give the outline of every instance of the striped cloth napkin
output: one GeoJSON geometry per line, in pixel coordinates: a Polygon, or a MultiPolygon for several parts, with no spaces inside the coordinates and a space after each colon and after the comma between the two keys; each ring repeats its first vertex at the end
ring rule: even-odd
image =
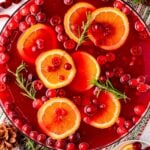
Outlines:
{"type": "MultiPolygon", "coordinates": [[[[105,148],[102,150],[107,150],[105,149],[111,150],[119,143],[123,141],[136,139],[140,139],[149,143],[150,143],[150,108],[148,111],[141,121],[136,127],[134,130],[129,133],[126,137],[122,139],[118,142],[113,145],[108,147],[109,148],[105,148]]],[[[141,4],[137,5],[138,4],[133,3],[133,1],[129,0],[123,0],[127,3],[137,12],[146,24],[150,31],[150,8],[149,6],[145,6],[141,4]]],[[[1,9],[0,7],[0,32],[1,30],[8,19],[8,15],[11,16],[15,11],[18,8],[26,2],[28,0],[23,0],[18,4],[14,4],[8,9],[1,9]],[[2,17],[3,15],[3,19],[2,17]]],[[[6,117],[1,108],[0,109],[0,123],[9,121],[8,120],[7,117],[6,117]]],[[[4,1],[6,0],[0,0],[0,2],[4,1]]],[[[17,150],[19,150],[19,148],[14,148],[17,150]]]]}

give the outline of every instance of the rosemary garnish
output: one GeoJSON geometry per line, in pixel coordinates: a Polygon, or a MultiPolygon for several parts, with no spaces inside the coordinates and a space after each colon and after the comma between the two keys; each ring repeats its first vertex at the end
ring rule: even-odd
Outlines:
{"type": "Polygon", "coordinates": [[[144,0],[133,0],[133,2],[137,4],[142,3],[144,3],[144,0]]]}
{"type": "Polygon", "coordinates": [[[8,69],[9,72],[13,74],[16,78],[16,84],[25,92],[22,92],[22,96],[23,95],[33,100],[35,99],[35,96],[36,92],[33,86],[32,87],[32,82],[25,78],[24,79],[23,72],[24,71],[26,71],[26,64],[23,62],[17,67],[16,72],[12,72],[12,71],[8,69]]]}
{"type": "Polygon", "coordinates": [[[92,84],[93,84],[101,90],[107,91],[110,92],[115,95],[118,99],[122,99],[126,101],[126,99],[130,99],[124,94],[126,93],[123,93],[120,91],[114,88],[114,87],[110,81],[110,80],[107,79],[105,83],[99,82],[97,80],[93,80],[92,84]]]}
{"type": "Polygon", "coordinates": [[[76,51],[82,43],[87,39],[87,35],[86,34],[91,22],[91,12],[87,12],[86,17],[86,22],[83,21],[82,24],[82,28],[83,30],[81,34],[79,34],[80,36],[78,40],[77,46],[76,47],[76,51]]]}

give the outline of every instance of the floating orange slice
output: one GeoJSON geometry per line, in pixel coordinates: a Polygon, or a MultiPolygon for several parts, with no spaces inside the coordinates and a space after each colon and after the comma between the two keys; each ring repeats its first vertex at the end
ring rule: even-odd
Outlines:
{"type": "Polygon", "coordinates": [[[17,48],[19,53],[23,60],[24,60],[30,63],[35,63],[35,61],[37,57],[41,52],[52,49],[57,47],[57,42],[55,33],[51,27],[43,24],[38,23],[38,24],[32,26],[23,33],[20,37],[17,43],[17,48]]]}
{"type": "Polygon", "coordinates": [[[72,56],[75,63],[75,64],[77,71],[75,78],[73,80],[69,86],[72,89],[76,91],[80,91],[79,92],[88,90],[93,87],[92,81],[98,79],[100,74],[100,67],[95,58],[91,55],[87,53],[82,51],[74,52],[72,56]]]}
{"type": "Polygon", "coordinates": [[[64,19],[64,27],[67,34],[70,38],[77,42],[78,42],[78,39],[83,31],[82,26],[83,26],[83,22],[86,23],[87,21],[87,17],[88,13],[91,13],[94,9],[95,11],[95,7],[92,5],[88,3],[84,2],[81,2],[77,3],[70,8],[66,13],[64,19]]]}
{"type": "Polygon", "coordinates": [[[63,139],[72,134],[79,128],[80,123],[81,119],[79,110],[78,109],[75,104],[68,99],[66,98],[62,98],[56,97],[58,98],[52,98],[43,104],[41,108],[39,109],[37,114],[38,120],[39,125],[41,128],[46,134],[54,139],[63,139]]]}
{"type": "Polygon", "coordinates": [[[91,26],[88,31],[88,36],[93,43],[101,48],[105,50],[115,50],[122,46],[125,42],[128,36],[129,32],[129,23],[128,19],[124,13],[123,13],[119,10],[115,8],[109,7],[103,7],[105,8],[100,8],[95,10],[92,14],[92,18],[91,22],[92,22],[91,26]],[[93,30],[94,26],[93,24],[98,25],[95,27],[99,28],[93,30]]]}
{"type": "Polygon", "coordinates": [[[134,150],[133,145],[131,144],[129,144],[127,145],[120,149],[123,150],[134,150]]]}
{"type": "Polygon", "coordinates": [[[102,128],[100,129],[111,127],[117,120],[119,116],[121,108],[119,100],[111,93],[104,91],[102,91],[99,96],[98,100],[100,105],[103,105],[103,108],[100,108],[96,113],[94,116],[89,117],[89,119],[84,119],[85,122],[90,125],[97,128],[102,128]]]}
{"type": "Polygon", "coordinates": [[[52,49],[54,50],[47,51],[43,53],[37,58],[36,63],[36,70],[39,77],[47,88],[54,89],[60,88],[65,86],[69,84],[73,79],[75,77],[76,71],[76,70],[73,59],[72,58],[68,53],[60,49],[52,49]]]}

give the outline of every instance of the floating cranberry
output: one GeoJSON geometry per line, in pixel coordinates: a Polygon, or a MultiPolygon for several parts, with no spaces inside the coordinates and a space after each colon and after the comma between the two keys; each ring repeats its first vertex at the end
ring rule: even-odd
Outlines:
{"type": "Polygon", "coordinates": [[[93,116],[97,111],[97,106],[93,105],[86,105],[84,108],[84,113],[90,116],[93,116]]]}
{"type": "Polygon", "coordinates": [[[140,82],[144,83],[146,81],[146,77],[144,76],[139,76],[137,79],[138,82],[140,83],[140,82]]]}
{"type": "Polygon", "coordinates": [[[64,30],[63,26],[59,24],[60,25],[56,25],[55,30],[57,33],[62,33],[64,30]]]}
{"type": "Polygon", "coordinates": [[[81,105],[81,96],[77,95],[75,96],[73,96],[73,100],[75,104],[80,105],[81,105]]]}
{"type": "Polygon", "coordinates": [[[34,15],[29,15],[26,17],[26,21],[28,25],[32,25],[36,24],[36,19],[34,15]]]}
{"type": "Polygon", "coordinates": [[[48,99],[48,97],[44,96],[41,97],[42,102],[46,102],[48,99]]]}
{"type": "Polygon", "coordinates": [[[0,35],[0,45],[4,46],[7,42],[7,38],[2,35],[0,35]]]}
{"type": "Polygon", "coordinates": [[[43,105],[43,103],[41,99],[35,99],[32,103],[33,108],[38,109],[43,105]]]}
{"type": "Polygon", "coordinates": [[[14,122],[15,126],[19,128],[23,127],[22,126],[22,121],[19,119],[15,119],[14,122]]]}
{"type": "Polygon", "coordinates": [[[65,63],[64,66],[64,67],[66,70],[70,70],[72,67],[73,66],[69,63],[65,63]]]}
{"type": "Polygon", "coordinates": [[[42,90],[44,86],[41,80],[36,80],[32,82],[32,84],[33,88],[37,91],[42,90]]]}
{"type": "Polygon", "coordinates": [[[126,120],[124,123],[124,126],[127,128],[125,129],[130,129],[133,125],[133,124],[130,120],[126,120]]]}
{"type": "Polygon", "coordinates": [[[124,6],[124,4],[123,3],[119,1],[115,1],[113,5],[114,7],[120,9],[121,10],[124,6]]]}
{"type": "Polygon", "coordinates": [[[114,76],[114,72],[110,71],[106,71],[105,73],[107,78],[112,78],[114,76]]]}
{"type": "Polygon", "coordinates": [[[75,133],[75,134],[70,135],[68,138],[69,141],[73,143],[75,143],[79,141],[80,139],[80,134],[79,133],[75,133]]]}
{"type": "Polygon", "coordinates": [[[131,11],[128,7],[124,7],[123,6],[122,11],[124,14],[128,15],[132,12],[131,11]]]}
{"type": "Polygon", "coordinates": [[[67,5],[72,5],[74,1],[75,0],[64,0],[64,4],[67,5]]]}
{"type": "Polygon", "coordinates": [[[140,142],[134,142],[133,145],[133,149],[136,150],[141,150],[142,146],[140,142]]]}
{"type": "Polygon", "coordinates": [[[121,77],[124,73],[124,71],[122,67],[117,67],[113,69],[114,75],[117,77],[121,77]]]}
{"type": "Polygon", "coordinates": [[[125,120],[123,117],[119,117],[116,123],[118,126],[124,126],[125,120]]]}
{"type": "Polygon", "coordinates": [[[7,84],[8,83],[10,82],[11,78],[8,74],[9,73],[3,73],[1,74],[0,75],[0,81],[7,84]]]}
{"type": "Polygon", "coordinates": [[[55,147],[58,148],[63,149],[66,145],[66,140],[57,140],[55,144],[55,147]]]}
{"type": "Polygon", "coordinates": [[[37,137],[37,141],[41,142],[41,143],[45,142],[46,139],[46,135],[44,134],[39,134],[37,137]]]}
{"type": "Polygon", "coordinates": [[[125,74],[120,77],[120,82],[123,84],[127,83],[131,78],[131,75],[129,74],[125,74]]]}
{"type": "Polygon", "coordinates": [[[30,12],[33,14],[35,14],[39,12],[40,10],[39,6],[35,4],[32,4],[30,7],[30,12]]]}
{"type": "Polygon", "coordinates": [[[30,14],[30,8],[29,7],[25,7],[20,10],[20,14],[23,16],[26,16],[30,14]]]}
{"type": "Polygon", "coordinates": [[[148,84],[143,83],[139,83],[137,87],[137,91],[142,93],[147,92],[150,88],[148,84]]]}
{"type": "Polygon", "coordinates": [[[138,45],[134,46],[130,49],[131,54],[134,56],[140,56],[142,53],[142,47],[138,45]]]}
{"type": "Polygon", "coordinates": [[[44,4],[44,0],[35,0],[35,4],[39,5],[43,5],[44,4]]]}
{"type": "Polygon", "coordinates": [[[74,143],[68,143],[66,147],[66,150],[76,150],[76,147],[74,143]]]}
{"type": "Polygon", "coordinates": [[[57,93],[55,89],[47,89],[46,91],[46,95],[49,99],[50,98],[56,97],[57,93]]]}
{"type": "Polygon", "coordinates": [[[99,79],[101,83],[102,82],[106,82],[107,78],[106,77],[101,75],[99,79]]]}
{"type": "Polygon", "coordinates": [[[89,144],[85,142],[83,142],[79,144],[79,150],[88,150],[89,148],[89,144]]]}
{"type": "Polygon", "coordinates": [[[27,125],[29,124],[24,124],[26,125],[23,125],[22,130],[24,133],[29,134],[31,131],[31,126],[27,125]]]}
{"type": "Polygon", "coordinates": [[[150,150],[150,145],[149,147],[147,147],[143,150],[150,150]]]}
{"type": "Polygon", "coordinates": [[[106,58],[108,62],[112,62],[115,61],[116,57],[117,56],[113,53],[110,52],[106,54],[106,58]]]}
{"type": "Polygon", "coordinates": [[[138,21],[135,22],[135,31],[136,29],[139,33],[140,32],[144,31],[145,28],[143,23],[142,22],[138,20],[138,21]]]}
{"type": "Polygon", "coordinates": [[[137,116],[141,116],[143,114],[145,110],[144,106],[140,105],[136,105],[134,108],[134,112],[137,116]]]}
{"type": "Polygon", "coordinates": [[[31,131],[29,135],[30,137],[31,138],[35,140],[37,139],[38,133],[37,131],[31,131]]]}
{"type": "Polygon", "coordinates": [[[61,33],[57,35],[57,38],[59,42],[64,42],[68,40],[68,36],[65,34],[61,33]]]}
{"type": "Polygon", "coordinates": [[[125,127],[121,126],[120,125],[117,129],[117,134],[121,135],[120,136],[125,134],[126,132],[127,134],[127,129],[125,127]]]}
{"type": "Polygon", "coordinates": [[[1,7],[6,8],[10,7],[12,4],[12,0],[4,0],[6,1],[1,3],[1,7]]]}
{"type": "Polygon", "coordinates": [[[18,22],[14,21],[16,20],[11,20],[8,26],[9,31],[10,30],[14,30],[18,28],[18,22]]]}
{"type": "Polygon", "coordinates": [[[98,65],[102,65],[106,64],[107,60],[106,56],[100,55],[97,57],[97,62],[100,64],[98,65]]]}
{"type": "Polygon", "coordinates": [[[20,12],[19,12],[14,15],[14,19],[16,22],[20,22],[22,18],[22,14],[21,16],[20,12]]]}
{"type": "Polygon", "coordinates": [[[132,121],[135,125],[139,120],[140,118],[136,116],[135,115],[132,119],[132,121]]]}
{"type": "Polygon", "coordinates": [[[61,22],[61,18],[58,16],[53,16],[50,20],[50,24],[53,26],[59,25],[61,22]]]}
{"type": "Polygon", "coordinates": [[[0,56],[0,64],[4,64],[7,63],[10,57],[9,56],[7,53],[2,53],[1,51],[0,56]]]}
{"type": "Polygon", "coordinates": [[[53,139],[49,137],[48,139],[47,137],[46,144],[46,145],[50,147],[54,146],[56,141],[53,139]]]}
{"type": "Polygon", "coordinates": [[[134,79],[129,80],[129,82],[128,82],[130,87],[134,87],[132,88],[137,87],[138,83],[137,79],[133,78],[134,79]]]}
{"type": "Polygon", "coordinates": [[[0,53],[5,52],[6,48],[4,46],[0,45],[0,53]]]}
{"type": "Polygon", "coordinates": [[[98,99],[95,98],[91,100],[92,104],[96,105],[100,104],[99,103],[98,99]]]}
{"type": "Polygon", "coordinates": [[[7,30],[6,28],[3,32],[3,35],[7,38],[11,36],[12,35],[12,31],[11,30],[7,28],[7,30]]]}
{"type": "Polygon", "coordinates": [[[75,40],[69,39],[71,40],[66,40],[63,45],[64,45],[64,48],[68,50],[71,50],[75,48],[76,44],[74,41],[75,40]]]}
{"type": "Polygon", "coordinates": [[[23,21],[19,23],[19,30],[23,32],[30,26],[24,21],[23,21]]]}
{"type": "Polygon", "coordinates": [[[58,66],[59,68],[62,62],[62,59],[59,57],[53,57],[52,60],[52,65],[57,68],[58,66]]]}
{"type": "Polygon", "coordinates": [[[45,13],[41,12],[39,12],[36,17],[38,22],[40,22],[41,23],[46,21],[46,17],[45,13]]]}
{"type": "Polygon", "coordinates": [[[67,96],[66,95],[66,91],[63,89],[59,89],[58,92],[58,96],[63,97],[67,96]]]}

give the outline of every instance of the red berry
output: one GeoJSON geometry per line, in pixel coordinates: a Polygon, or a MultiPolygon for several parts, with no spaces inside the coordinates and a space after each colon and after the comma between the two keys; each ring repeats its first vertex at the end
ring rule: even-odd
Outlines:
{"type": "Polygon", "coordinates": [[[4,46],[7,42],[8,41],[7,38],[2,35],[0,35],[0,45],[4,46]]]}
{"type": "Polygon", "coordinates": [[[36,42],[37,45],[36,45],[38,49],[44,49],[45,45],[44,40],[42,39],[37,39],[36,42]]]}
{"type": "Polygon", "coordinates": [[[22,14],[21,16],[20,12],[19,12],[14,15],[14,19],[16,22],[20,22],[21,18],[22,20],[22,14]]]}
{"type": "Polygon", "coordinates": [[[129,82],[128,82],[130,87],[135,87],[139,84],[138,83],[137,79],[133,78],[134,79],[129,80],[129,82]]]}
{"type": "Polygon", "coordinates": [[[136,116],[135,115],[132,119],[132,121],[135,125],[139,120],[140,118],[136,116]]]}
{"type": "Polygon", "coordinates": [[[46,102],[48,99],[48,97],[44,96],[41,97],[42,102],[46,102]]]}
{"type": "Polygon", "coordinates": [[[36,140],[38,135],[38,132],[36,131],[31,131],[29,135],[30,138],[36,140]]]}
{"type": "Polygon", "coordinates": [[[55,147],[58,148],[63,149],[65,147],[66,143],[66,141],[64,140],[57,140],[55,144],[55,147]]]}
{"type": "Polygon", "coordinates": [[[124,71],[122,67],[117,67],[113,69],[114,75],[117,77],[121,77],[124,73],[124,71]]]}
{"type": "Polygon", "coordinates": [[[57,35],[57,38],[59,42],[64,42],[68,40],[68,36],[65,34],[61,33],[57,35]]]}
{"type": "Polygon", "coordinates": [[[106,64],[107,60],[106,56],[103,56],[101,55],[97,57],[97,62],[100,64],[98,65],[102,65],[106,64]]]}
{"type": "Polygon", "coordinates": [[[141,150],[142,146],[140,142],[134,142],[133,145],[133,150],[141,150]]]}
{"type": "Polygon", "coordinates": [[[19,23],[19,30],[23,32],[30,26],[24,21],[23,21],[19,23]]]}
{"type": "Polygon", "coordinates": [[[114,75],[115,74],[111,71],[106,71],[105,73],[107,78],[112,78],[114,75]]]}
{"type": "Polygon", "coordinates": [[[32,82],[33,88],[37,91],[38,91],[42,90],[44,86],[41,80],[36,80],[32,82]]]}
{"type": "Polygon", "coordinates": [[[47,146],[51,147],[55,145],[55,140],[49,137],[48,139],[47,137],[46,144],[47,146]]]}
{"type": "Polygon", "coordinates": [[[139,83],[137,87],[137,91],[143,93],[148,91],[149,89],[149,85],[144,83],[139,83]]]}
{"type": "Polygon", "coordinates": [[[72,67],[73,66],[69,63],[65,63],[64,66],[64,67],[66,70],[70,70],[72,67]]]}
{"type": "Polygon", "coordinates": [[[74,1],[72,0],[64,0],[64,4],[67,5],[72,5],[74,1]]]}
{"type": "Polygon", "coordinates": [[[43,103],[41,99],[35,99],[32,103],[33,108],[38,109],[43,105],[43,103]]]}
{"type": "Polygon", "coordinates": [[[141,46],[137,45],[135,46],[134,46],[130,49],[130,53],[134,56],[138,56],[142,54],[142,50],[143,50],[141,46]]]}
{"type": "Polygon", "coordinates": [[[76,150],[76,147],[74,143],[68,143],[66,149],[67,150],[76,150]]]}
{"type": "Polygon", "coordinates": [[[4,64],[7,63],[10,57],[9,56],[7,53],[2,53],[1,51],[0,56],[0,64],[4,64]]]}
{"type": "Polygon", "coordinates": [[[22,121],[20,119],[16,119],[15,118],[14,123],[18,128],[21,128],[22,126],[22,121]]]}
{"type": "Polygon", "coordinates": [[[119,1],[115,1],[113,5],[114,7],[120,9],[121,10],[124,6],[124,4],[123,3],[119,1]]]}
{"type": "Polygon", "coordinates": [[[65,40],[64,44],[63,44],[65,49],[70,50],[74,49],[76,45],[76,43],[71,39],[66,41],[65,40]]]}
{"type": "Polygon", "coordinates": [[[56,97],[57,93],[55,89],[47,89],[46,94],[47,97],[50,98],[56,97]]]}
{"type": "Polygon", "coordinates": [[[46,138],[45,134],[39,134],[37,137],[37,141],[41,142],[41,143],[45,142],[46,138]]]}
{"type": "Polygon", "coordinates": [[[135,22],[135,31],[136,29],[139,33],[140,32],[144,31],[145,28],[143,23],[142,22],[138,20],[138,21],[135,22]]]}
{"type": "Polygon", "coordinates": [[[86,105],[84,108],[84,113],[90,116],[93,116],[97,111],[97,106],[93,105],[86,105]]]}
{"type": "Polygon", "coordinates": [[[0,82],[7,83],[11,82],[10,81],[10,75],[9,77],[8,73],[1,73],[0,76],[0,82]]]}
{"type": "Polygon", "coordinates": [[[29,124],[24,124],[26,125],[23,125],[22,130],[25,134],[29,134],[31,131],[31,126],[27,125],[29,124]]]}
{"type": "Polygon", "coordinates": [[[146,77],[144,76],[139,76],[137,79],[138,82],[140,83],[140,82],[144,83],[146,79],[146,77]]]}
{"type": "Polygon", "coordinates": [[[126,120],[128,121],[125,121],[124,126],[127,128],[125,129],[130,129],[133,125],[133,124],[130,120],[126,120]]]}
{"type": "Polygon", "coordinates": [[[124,126],[125,120],[123,117],[119,117],[116,123],[118,126],[124,126]]]}
{"type": "Polygon", "coordinates": [[[12,4],[12,0],[5,0],[5,2],[0,3],[1,5],[1,7],[5,8],[5,9],[11,6],[12,4]]]}
{"type": "Polygon", "coordinates": [[[83,142],[79,144],[79,150],[88,150],[89,148],[89,144],[85,142],[83,142]]]}
{"type": "Polygon", "coordinates": [[[75,143],[79,141],[80,139],[81,138],[79,133],[75,133],[75,134],[70,135],[68,138],[69,141],[73,143],[75,143]]]}
{"type": "Polygon", "coordinates": [[[8,26],[9,31],[10,30],[14,30],[18,28],[18,22],[14,21],[16,20],[11,20],[11,21],[8,26]]]}
{"type": "Polygon", "coordinates": [[[131,75],[129,74],[125,74],[120,77],[120,82],[124,84],[125,83],[126,83],[131,79],[131,75]]]}
{"type": "Polygon", "coordinates": [[[43,5],[44,4],[44,0],[35,0],[35,4],[39,5],[43,5]]]}
{"type": "Polygon", "coordinates": [[[40,12],[36,15],[38,16],[36,17],[38,22],[45,22],[46,21],[46,17],[45,13],[40,12]]]}
{"type": "Polygon", "coordinates": [[[128,7],[124,7],[123,6],[122,11],[124,14],[128,15],[132,12],[131,11],[128,7]]]}
{"type": "Polygon", "coordinates": [[[64,30],[63,26],[61,25],[56,25],[55,30],[57,33],[62,33],[64,30]]]}
{"type": "Polygon", "coordinates": [[[29,7],[25,7],[20,10],[20,14],[23,16],[26,16],[30,14],[30,8],[29,7]]]}
{"type": "Polygon", "coordinates": [[[117,56],[113,53],[110,52],[106,54],[106,58],[108,62],[112,62],[115,61],[116,57],[117,56]]]}
{"type": "Polygon", "coordinates": [[[6,28],[3,32],[3,35],[7,38],[8,38],[12,35],[12,31],[11,30],[7,28],[7,30],[6,28]]]}
{"type": "Polygon", "coordinates": [[[4,46],[0,45],[0,53],[5,52],[6,48],[4,46]]]}
{"type": "Polygon", "coordinates": [[[60,67],[61,63],[62,63],[62,59],[59,57],[56,56],[52,58],[52,65],[56,68],[60,67]]]}
{"type": "Polygon", "coordinates": [[[102,82],[106,82],[107,78],[104,76],[100,76],[99,80],[102,82]]]}
{"type": "Polygon", "coordinates": [[[125,127],[121,126],[120,125],[117,129],[117,132],[120,136],[125,134],[126,132],[127,134],[127,129],[125,127]]]}
{"type": "Polygon", "coordinates": [[[65,97],[66,93],[67,92],[63,89],[59,89],[58,92],[58,96],[63,97],[65,97]]]}
{"type": "Polygon", "coordinates": [[[26,21],[28,25],[32,25],[36,24],[36,19],[34,15],[29,15],[26,17],[26,21]]]}
{"type": "Polygon", "coordinates": [[[143,114],[145,110],[144,106],[140,105],[136,105],[134,108],[134,112],[137,116],[141,116],[143,114]]]}
{"type": "Polygon", "coordinates": [[[149,147],[147,147],[143,150],[150,150],[150,145],[149,147]]]}
{"type": "Polygon", "coordinates": [[[33,15],[34,14],[38,13],[40,9],[38,5],[34,4],[33,3],[30,7],[30,11],[33,15]]]}
{"type": "Polygon", "coordinates": [[[54,26],[58,25],[62,22],[60,17],[58,16],[54,16],[50,19],[50,23],[53,27],[54,26]]]}

